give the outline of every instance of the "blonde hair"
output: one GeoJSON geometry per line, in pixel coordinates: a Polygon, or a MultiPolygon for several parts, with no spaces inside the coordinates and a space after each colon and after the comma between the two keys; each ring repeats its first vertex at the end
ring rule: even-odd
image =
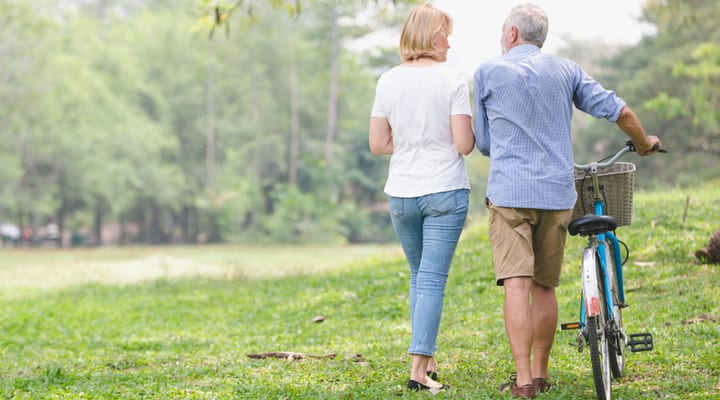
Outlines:
{"type": "Polygon", "coordinates": [[[405,62],[427,57],[436,60],[439,58],[439,53],[433,44],[434,37],[438,32],[445,30],[449,35],[452,31],[452,27],[453,23],[451,17],[444,12],[439,10],[430,4],[425,4],[416,8],[410,13],[406,19],[401,33],[399,50],[402,61],[405,62]]]}

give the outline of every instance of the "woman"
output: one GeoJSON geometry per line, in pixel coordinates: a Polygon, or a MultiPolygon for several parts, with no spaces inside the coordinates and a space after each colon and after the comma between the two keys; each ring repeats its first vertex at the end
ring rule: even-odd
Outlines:
{"type": "Polygon", "coordinates": [[[409,352],[412,356],[412,368],[407,387],[412,390],[440,390],[448,387],[436,381],[434,355],[441,316],[446,282],[454,252],[467,216],[470,187],[463,158],[474,149],[468,85],[464,78],[445,64],[449,47],[448,37],[452,29],[452,19],[428,3],[414,9],[408,16],[403,27],[400,40],[401,64],[384,73],[378,80],[369,129],[369,147],[373,155],[391,155],[388,176],[384,190],[388,196],[392,222],[410,266],[410,309],[412,334],[409,352]]]}

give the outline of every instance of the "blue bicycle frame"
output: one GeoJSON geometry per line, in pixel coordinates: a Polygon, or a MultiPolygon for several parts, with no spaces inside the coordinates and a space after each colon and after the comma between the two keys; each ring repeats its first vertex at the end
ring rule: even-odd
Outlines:
{"type": "MultiPolygon", "coordinates": [[[[622,266],[622,260],[619,245],[619,239],[611,232],[609,231],[596,235],[597,241],[595,254],[597,254],[599,260],[602,273],[603,283],[608,319],[611,320],[615,318],[613,310],[615,305],[613,298],[610,292],[610,283],[608,277],[608,267],[607,254],[613,257],[618,288],[618,296],[621,303],[625,302],[623,283],[622,266]],[[612,245],[612,254],[606,250],[607,239],[612,245]]],[[[585,327],[586,316],[587,312],[585,298],[581,299],[580,324],[583,330],[585,327]]],[[[604,215],[604,207],[601,199],[596,199],[594,202],[595,215],[604,215]]]]}
{"type": "MultiPolygon", "coordinates": [[[[561,330],[580,329],[581,333],[577,337],[578,350],[582,352],[585,345],[589,347],[594,383],[598,399],[611,400],[612,380],[622,377],[624,373],[624,353],[627,348],[630,352],[653,350],[653,338],[650,332],[627,335],[623,329],[622,310],[626,305],[623,283],[623,262],[620,247],[623,243],[613,234],[619,222],[614,217],[606,215],[606,207],[604,194],[601,190],[599,168],[606,168],[613,164],[626,152],[636,150],[630,141],[624,147],[608,160],[582,165],[574,164],[577,170],[589,171],[592,181],[592,197],[587,202],[592,203],[593,213],[575,218],[568,226],[568,233],[587,237],[587,243],[583,251],[581,266],[582,284],[580,318],[578,322],[561,324],[561,330]]],[[[579,190],[579,200],[584,201],[587,193],[582,185],[588,175],[581,178],[579,190]]],[[[623,224],[629,224],[629,220],[620,219],[623,224]]]]}

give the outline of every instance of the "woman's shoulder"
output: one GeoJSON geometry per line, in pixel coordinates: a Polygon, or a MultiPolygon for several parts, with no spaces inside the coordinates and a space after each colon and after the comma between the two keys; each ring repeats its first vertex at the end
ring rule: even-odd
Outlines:
{"type": "Polygon", "coordinates": [[[390,67],[386,70],[380,74],[380,79],[392,79],[395,77],[402,76],[406,74],[407,70],[402,64],[401,64],[390,67]]]}
{"type": "Polygon", "coordinates": [[[453,65],[446,63],[439,63],[434,65],[424,68],[425,73],[429,75],[435,75],[446,79],[457,80],[464,80],[462,71],[453,65]]]}

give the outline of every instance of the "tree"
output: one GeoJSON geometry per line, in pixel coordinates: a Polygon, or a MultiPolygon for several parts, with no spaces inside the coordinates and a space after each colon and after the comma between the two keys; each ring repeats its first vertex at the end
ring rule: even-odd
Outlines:
{"type": "MultiPolygon", "coordinates": [[[[672,182],[688,185],[720,175],[717,109],[720,97],[720,88],[717,84],[719,59],[716,45],[720,39],[720,33],[713,27],[720,16],[720,3],[716,2],[669,0],[648,0],[643,9],[643,18],[658,28],[655,35],[645,37],[638,45],[627,48],[607,60],[608,74],[603,76],[603,82],[609,82],[639,115],[649,133],[658,135],[672,155],[638,159],[639,185],[665,184],[672,182]],[[673,157],[673,153],[678,154],[689,153],[689,157],[673,157]]],[[[594,124],[592,128],[599,132],[604,128],[594,124]]]]}
{"type": "MultiPolygon", "coordinates": [[[[198,22],[196,20],[195,28],[199,30],[207,31],[211,38],[217,29],[225,27],[225,31],[229,36],[231,17],[239,12],[242,24],[246,25],[257,22],[260,18],[260,14],[269,6],[274,9],[278,9],[282,8],[292,17],[299,15],[308,4],[312,4],[320,0],[203,0],[195,0],[198,2],[196,11],[199,16],[198,22]]],[[[374,3],[383,5],[403,3],[418,3],[418,0],[373,0],[374,3]]],[[[371,1],[368,0],[352,0],[358,7],[362,7],[371,1]]]]}
{"type": "Polygon", "coordinates": [[[4,89],[0,94],[0,213],[34,227],[57,221],[64,230],[86,230],[97,245],[113,240],[125,242],[165,243],[175,241],[361,241],[393,236],[386,213],[373,213],[370,208],[379,198],[387,160],[372,158],[367,150],[367,123],[377,71],[397,62],[397,56],[374,59],[348,50],[344,45],[374,27],[357,23],[356,14],[371,12],[370,21],[385,20],[384,9],[361,10],[363,3],[352,0],[319,0],[304,6],[300,19],[263,1],[262,16],[237,34],[209,37],[187,30],[196,18],[185,13],[198,0],[124,0],[111,7],[103,0],[74,0],[63,2],[67,9],[50,2],[30,7],[0,0],[1,37],[0,54],[6,61],[0,74],[4,89]],[[119,237],[110,236],[108,228],[113,228],[119,237]]]}

